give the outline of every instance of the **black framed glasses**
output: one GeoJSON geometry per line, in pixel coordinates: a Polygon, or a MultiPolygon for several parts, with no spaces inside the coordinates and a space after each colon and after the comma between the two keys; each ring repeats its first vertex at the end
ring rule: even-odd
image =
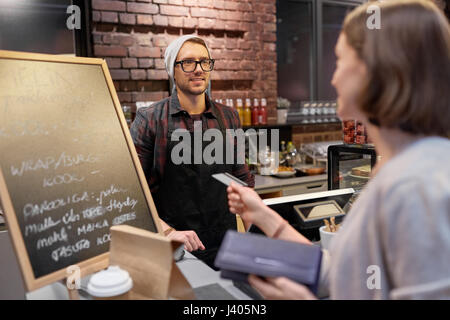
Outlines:
{"type": "Polygon", "coordinates": [[[191,60],[185,60],[177,61],[176,60],[175,65],[180,64],[183,71],[188,73],[193,72],[197,69],[197,64],[200,64],[201,68],[204,72],[209,72],[213,70],[215,60],[213,59],[203,59],[199,61],[191,60]]]}

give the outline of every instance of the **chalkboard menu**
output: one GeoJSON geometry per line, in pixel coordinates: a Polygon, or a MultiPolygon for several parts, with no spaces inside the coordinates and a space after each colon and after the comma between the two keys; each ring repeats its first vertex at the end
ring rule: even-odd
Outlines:
{"type": "Polygon", "coordinates": [[[156,210],[142,171],[105,62],[100,59],[65,57],[0,51],[0,193],[7,221],[28,288],[31,290],[65,277],[67,267],[74,264],[83,267],[106,260],[110,239],[109,227],[116,225],[125,224],[155,232],[160,231],[156,210]]]}

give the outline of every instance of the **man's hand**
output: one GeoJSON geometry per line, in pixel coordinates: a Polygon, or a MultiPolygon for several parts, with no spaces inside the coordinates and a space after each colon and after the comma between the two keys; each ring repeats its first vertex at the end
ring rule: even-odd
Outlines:
{"type": "Polygon", "coordinates": [[[172,240],[184,243],[184,248],[188,251],[190,252],[198,250],[205,250],[205,248],[203,244],[199,238],[198,237],[195,231],[190,230],[188,231],[176,231],[174,230],[167,235],[168,238],[172,240]]]}
{"type": "Polygon", "coordinates": [[[315,300],[317,299],[308,288],[289,279],[284,277],[271,278],[267,278],[264,280],[254,275],[250,275],[248,279],[249,283],[266,299],[277,300],[315,300]]]}

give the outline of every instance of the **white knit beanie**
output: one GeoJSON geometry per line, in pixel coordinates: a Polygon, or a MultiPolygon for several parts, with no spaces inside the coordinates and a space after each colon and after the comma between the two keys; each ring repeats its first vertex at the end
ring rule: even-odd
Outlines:
{"type": "MultiPolygon", "coordinates": [[[[183,45],[187,40],[195,38],[204,41],[204,40],[199,37],[195,35],[185,35],[176,39],[170,43],[165,52],[165,57],[164,57],[166,69],[168,73],[170,82],[170,87],[171,93],[175,89],[174,73],[174,64],[179,51],[183,45]]],[[[211,84],[209,81],[207,92],[208,96],[210,95],[210,90],[211,84]]],[[[209,55],[211,57],[210,51],[205,41],[205,45],[209,55]]]]}

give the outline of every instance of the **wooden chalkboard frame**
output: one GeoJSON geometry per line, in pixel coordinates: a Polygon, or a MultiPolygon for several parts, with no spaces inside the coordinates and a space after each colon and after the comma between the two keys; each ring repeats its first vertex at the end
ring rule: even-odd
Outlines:
{"type": "MultiPolygon", "coordinates": [[[[105,60],[96,58],[85,58],[18,52],[0,50],[0,59],[9,59],[48,62],[54,62],[74,64],[80,64],[97,65],[101,66],[115,109],[124,136],[142,189],[154,222],[159,234],[163,234],[158,214],[147,183],[126,122],[121,107],[116,91],[105,60]]],[[[30,261],[11,199],[1,168],[0,169],[0,195],[3,207],[7,225],[12,241],[14,249],[18,258],[27,290],[32,291],[47,285],[66,278],[68,276],[65,268],[56,271],[41,277],[35,278],[30,261]]],[[[109,251],[95,257],[76,263],[80,268],[82,277],[106,268],[109,263],[109,251]]]]}

